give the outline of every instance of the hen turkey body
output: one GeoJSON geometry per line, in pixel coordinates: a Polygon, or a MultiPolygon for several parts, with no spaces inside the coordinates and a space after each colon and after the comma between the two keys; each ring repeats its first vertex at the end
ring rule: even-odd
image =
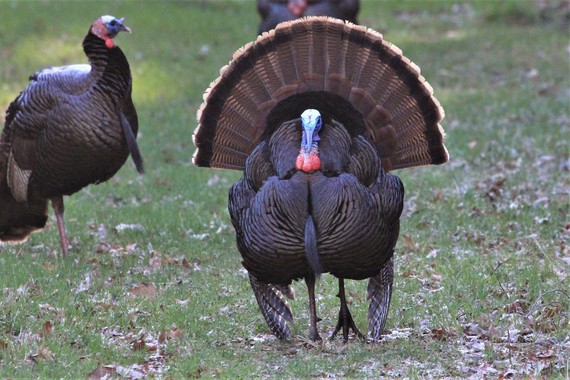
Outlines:
{"type": "Polygon", "coordinates": [[[114,44],[113,39],[120,31],[131,31],[122,21],[111,16],[103,16],[92,24],[83,42],[83,48],[90,64],[48,68],[32,75],[28,86],[10,105],[7,111],[5,125],[0,141],[0,241],[18,242],[27,239],[30,233],[44,227],[47,219],[47,201],[51,200],[56,215],[63,253],[67,254],[68,244],[63,219],[63,196],[73,194],[87,185],[106,181],[119,170],[131,153],[139,172],[143,173],[143,163],[136,141],[138,126],[137,114],[131,98],[132,82],[129,64],[121,49],[114,44]]]}

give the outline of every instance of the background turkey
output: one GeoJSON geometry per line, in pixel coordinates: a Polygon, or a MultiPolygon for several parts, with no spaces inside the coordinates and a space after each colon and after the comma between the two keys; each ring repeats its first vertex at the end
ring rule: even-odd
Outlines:
{"type": "Polygon", "coordinates": [[[305,16],[328,16],[357,23],[356,19],[359,9],[359,0],[258,0],[257,5],[259,13],[262,19],[259,28],[259,34],[274,28],[281,22],[292,20],[305,16]]]}
{"type": "Polygon", "coordinates": [[[17,242],[25,240],[33,231],[44,228],[47,218],[47,201],[51,200],[57,220],[63,254],[67,254],[68,246],[63,217],[64,210],[63,196],[73,194],[89,184],[106,181],[118,171],[131,153],[138,171],[143,173],[143,163],[136,141],[138,126],[137,114],[131,99],[131,75],[128,62],[121,49],[114,45],[113,38],[121,31],[131,31],[122,21],[111,16],[102,16],[93,23],[83,41],[83,48],[90,64],[48,68],[30,76],[30,84],[9,106],[6,115],[5,125],[0,142],[0,242],[17,242]]]}
{"type": "Polygon", "coordinates": [[[344,294],[344,279],[369,279],[367,298],[369,302],[369,332],[375,341],[380,338],[389,307],[393,277],[393,254],[399,231],[399,217],[402,211],[404,190],[400,180],[386,171],[421,165],[445,163],[448,157],[439,123],[443,117],[443,110],[432,94],[432,89],[421,75],[418,67],[403,56],[398,48],[383,40],[381,35],[367,28],[325,17],[316,17],[285,23],[235,53],[233,59],[205,94],[205,101],[198,113],[199,124],[194,136],[197,149],[194,158],[195,165],[217,168],[244,169],[244,178],[235,184],[229,192],[229,210],[237,236],[237,245],[261,311],[273,333],[280,338],[289,338],[293,315],[285,298],[293,298],[291,280],[305,279],[309,290],[310,308],[310,339],[319,339],[314,293],[315,279],[319,274],[328,272],[339,278],[339,294],[341,305],[338,324],[333,335],[342,329],[346,341],[350,327],[361,337],[349,313],[344,294]]]}

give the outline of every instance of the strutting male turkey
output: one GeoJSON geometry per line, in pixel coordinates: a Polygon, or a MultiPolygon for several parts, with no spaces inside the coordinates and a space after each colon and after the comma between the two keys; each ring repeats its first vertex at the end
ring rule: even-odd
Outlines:
{"type": "Polygon", "coordinates": [[[360,7],[359,0],[257,0],[257,6],[258,12],[262,18],[258,31],[260,34],[276,27],[279,23],[296,19],[305,16],[327,16],[349,21],[353,23],[357,23],[357,15],[360,7]]]}
{"type": "Polygon", "coordinates": [[[393,278],[393,255],[399,232],[399,219],[403,205],[404,189],[400,179],[387,171],[414,166],[445,163],[448,159],[441,122],[444,113],[430,86],[420,74],[420,69],[378,33],[365,27],[326,17],[314,17],[284,23],[239,50],[204,95],[204,102],[198,112],[199,124],[193,137],[197,150],[193,161],[198,166],[244,170],[244,178],[233,185],[229,193],[229,212],[236,231],[238,248],[260,309],[272,332],[279,338],[286,339],[290,336],[291,310],[286,298],[294,298],[291,280],[304,279],[308,287],[310,303],[310,339],[319,340],[315,302],[315,280],[321,273],[330,273],[339,279],[340,313],[334,336],[342,329],[344,340],[348,339],[350,329],[363,338],[349,313],[344,292],[344,279],[368,280],[368,330],[373,341],[380,339],[389,308],[393,278]]]}
{"type": "Polygon", "coordinates": [[[67,254],[68,246],[63,217],[64,209],[63,196],[73,194],[89,184],[104,182],[109,179],[122,167],[130,153],[139,172],[143,173],[143,163],[136,140],[138,129],[137,114],[131,98],[132,81],[129,64],[121,49],[114,44],[113,39],[120,31],[131,31],[120,19],[106,15],[94,21],[83,41],[83,49],[90,63],[44,69],[32,75],[28,86],[9,106],[6,113],[5,124],[0,140],[0,242],[18,242],[26,240],[29,234],[45,226],[47,218],[47,202],[51,200],[57,221],[63,254],[67,254]]]}

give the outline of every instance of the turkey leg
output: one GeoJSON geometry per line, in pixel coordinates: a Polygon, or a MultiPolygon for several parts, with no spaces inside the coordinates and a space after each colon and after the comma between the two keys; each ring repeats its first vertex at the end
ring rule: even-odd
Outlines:
{"type": "Polygon", "coordinates": [[[344,285],[344,279],[339,277],[339,292],[337,296],[340,298],[341,304],[339,315],[339,319],[335,329],[330,338],[333,339],[342,327],[344,342],[348,341],[349,330],[352,329],[359,338],[365,339],[365,337],[358,329],[355,324],[347,305],[346,301],[344,285]]]}
{"type": "Polygon", "coordinates": [[[68,240],[66,234],[63,215],[64,213],[64,209],[63,196],[51,198],[52,205],[55,214],[59,232],[61,241],[62,252],[64,257],[68,254],[68,240]]]}
{"type": "Polygon", "coordinates": [[[316,315],[315,290],[316,275],[312,275],[306,277],[305,280],[308,290],[309,299],[310,305],[309,303],[310,321],[309,338],[313,341],[322,340],[318,332],[316,324],[320,319],[316,315]]]}

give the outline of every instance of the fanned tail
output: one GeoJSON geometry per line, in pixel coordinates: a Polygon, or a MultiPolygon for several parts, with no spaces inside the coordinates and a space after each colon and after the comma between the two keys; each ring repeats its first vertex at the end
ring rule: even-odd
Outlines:
{"type": "Polygon", "coordinates": [[[351,135],[364,134],[377,151],[386,170],[431,164],[440,164],[448,160],[448,153],[443,143],[444,133],[440,123],[444,116],[443,108],[433,95],[432,88],[421,75],[419,67],[403,56],[400,49],[384,40],[381,34],[365,27],[327,17],[309,17],[302,19],[283,23],[237,51],[230,63],[221,70],[219,78],[214,81],[204,95],[204,102],[198,112],[199,124],[194,134],[194,141],[198,149],[194,156],[194,163],[199,166],[235,169],[243,169],[247,157],[258,144],[269,136],[284,122],[298,118],[303,110],[309,108],[318,109],[325,119],[333,119],[345,126],[351,135]]]}

